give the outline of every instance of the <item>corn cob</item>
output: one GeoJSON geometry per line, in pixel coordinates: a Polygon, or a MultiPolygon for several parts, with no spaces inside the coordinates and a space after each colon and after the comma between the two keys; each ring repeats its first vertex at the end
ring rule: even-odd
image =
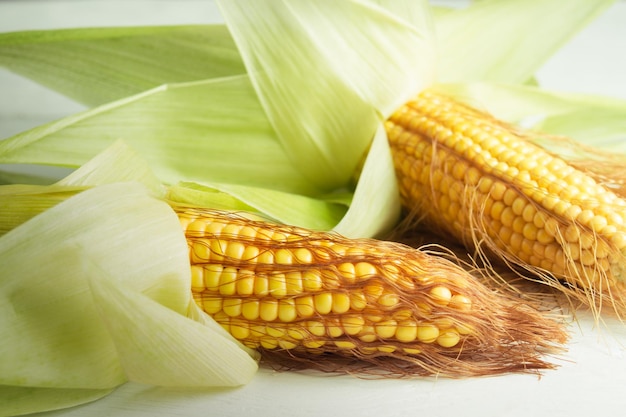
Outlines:
{"type": "Polygon", "coordinates": [[[591,175],[547,151],[518,131],[477,110],[434,92],[426,91],[395,112],[386,123],[387,130],[404,206],[426,226],[454,237],[481,254],[495,254],[508,264],[523,268],[541,281],[558,288],[575,300],[585,302],[598,316],[603,304],[609,304],[621,317],[626,311],[626,304],[623,297],[626,266],[626,201],[591,175]]]}
{"type": "Polygon", "coordinates": [[[464,269],[448,260],[400,244],[369,239],[351,240],[332,233],[314,231],[249,219],[227,212],[189,208],[176,208],[188,242],[192,276],[192,291],[197,304],[244,345],[260,350],[266,360],[292,368],[307,367],[336,371],[374,366],[396,375],[444,375],[456,377],[543,369],[552,367],[540,358],[543,353],[554,352],[566,337],[559,323],[528,306],[490,291],[464,269]]]}

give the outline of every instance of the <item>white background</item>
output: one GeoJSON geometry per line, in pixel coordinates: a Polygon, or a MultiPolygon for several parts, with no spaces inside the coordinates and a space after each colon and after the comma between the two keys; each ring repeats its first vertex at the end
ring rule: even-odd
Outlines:
{"type": "MultiPolygon", "coordinates": [[[[488,378],[457,380],[434,379],[396,380],[363,380],[348,376],[337,377],[292,373],[278,373],[262,369],[249,385],[242,388],[204,391],[174,390],[128,383],[107,397],[92,404],[44,414],[48,416],[291,416],[475,416],[577,416],[624,415],[626,404],[624,393],[626,386],[626,326],[611,322],[599,331],[588,317],[581,317],[579,322],[571,325],[572,339],[557,371],[546,371],[541,378],[533,375],[510,375],[488,378]]],[[[18,30],[89,26],[205,23],[221,21],[213,1],[186,0],[182,1],[151,0],[104,1],[70,0],[62,1],[0,0],[0,32],[18,30]]],[[[626,2],[621,1],[563,48],[539,71],[538,78],[544,87],[561,90],[603,94],[626,99],[626,2]]],[[[83,107],[20,77],[0,69],[0,139],[36,125],[79,111],[83,107]]]]}

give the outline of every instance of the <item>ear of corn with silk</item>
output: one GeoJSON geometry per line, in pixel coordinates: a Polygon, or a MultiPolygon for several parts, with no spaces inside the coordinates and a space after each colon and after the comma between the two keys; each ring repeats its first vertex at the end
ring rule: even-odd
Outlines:
{"type": "Polygon", "coordinates": [[[541,281],[556,287],[569,295],[571,300],[579,300],[588,305],[598,315],[604,305],[621,316],[625,314],[624,283],[626,276],[626,202],[609,182],[603,183],[591,173],[577,168],[532,142],[527,136],[479,111],[434,92],[426,91],[402,107],[389,118],[386,125],[404,205],[423,225],[452,236],[482,253],[495,253],[508,264],[523,268],[527,276],[531,273],[541,281]]]}
{"type": "Polygon", "coordinates": [[[401,244],[368,239],[348,239],[333,233],[315,231],[254,220],[229,212],[192,208],[175,207],[188,242],[192,274],[192,290],[197,304],[246,346],[260,350],[266,360],[281,367],[294,368],[317,368],[328,371],[367,370],[383,370],[395,375],[441,375],[455,377],[529,371],[552,367],[540,356],[558,351],[557,346],[566,339],[560,323],[519,301],[489,290],[464,269],[448,260],[401,244]]]}

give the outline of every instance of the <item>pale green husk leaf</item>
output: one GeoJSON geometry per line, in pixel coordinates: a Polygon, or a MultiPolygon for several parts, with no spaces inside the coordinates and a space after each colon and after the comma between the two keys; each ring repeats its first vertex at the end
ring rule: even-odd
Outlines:
{"type": "Polygon", "coordinates": [[[271,127],[246,76],[237,76],[228,78],[164,86],[43,125],[0,142],[0,163],[20,163],[58,165],[78,167],[117,140],[122,139],[143,157],[161,181],[171,184],[183,180],[206,182],[235,183],[314,195],[317,191],[286,156],[271,127]]]}
{"type": "MultiPolygon", "coordinates": [[[[237,386],[249,382],[258,367],[249,355],[225,330],[218,326],[211,328],[182,316],[123,284],[115,285],[115,280],[105,270],[100,270],[101,277],[90,276],[90,285],[95,305],[115,344],[125,374],[129,380],[153,385],[181,387],[210,387],[237,386]]],[[[100,269],[95,264],[93,269],[100,269]]]]}
{"type": "Polygon", "coordinates": [[[567,41],[613,3],[615,0],[485,0],[473,2],[468,8],[437,14],[436,25],[439,57],[438,80],[442,82],[459,82],[486,81],[512,83],[524,83],[530,80],[539,67],[567,41]]]}
{"type": "Polygon", "coordinates": [[[153,195],[159,197],[164,195],[164,188],[162,184],[155,175],[145,160],[140,156],[122,140],[117,140],[110,146],[73,172],[56,183],[56,185],[67,186],[93,186],[133,180],[140,183],[147,187],[153,195]]]}
{"type": "Polygon", "coordinates": [[[397,181],[390,152],[387,136],[383,125],[381,124],[378,129],[358,184],[354,194],[353,200],[346,214],[334,230],[344,235],[354,237],[368,237],[377,236],[392,229],[399,219],[401,206],[397,181]]]}
{"type": "MultiPolygon", "coordinates": [[[[144,370],[150,360],[156,363],[176,360],[171,357],[172,344],[167,350],[158,348],[162,342],[162,332],[177,332],[176,342],[199,348],[211,337],[213,349],[220,349],[233,357],[242,367],[230,370],[230,385],[246,383],[254,373],[257,363],[215,324],[200,328],[185,318],[192,306],[187,248],[177,217],[168,205],[150,196],[145,188],[135,183],[119,183],[97,187],[83,192],[53,207],[0,237],[0,325],[0,385],[25,387],[24,396],[37,394],[31,388],[46,388],[108,390],[131,378],[153,380],[151,375],[133,371],[130,376],[123,367],[127,359],[121,358],[133,339],[109,333],[94,304],[94,296],[102,308],[117,308],[118,326],[133,326],[146,315],[169,317],[157,323],[144,320],[144,370]],[[132,308],[125,309],[120,300],[108,299],[119,285],[132,302],[132,308]],[[105,284],[93,281],[107,279],[105,284]],[[92,289],[100,284],[95,294],[92,289]]],[[[219,364],[206,359],[206,354],[196,354],[194,385],[204,376],[205,387],[223,383],[226,379],[214,379],[216,373],[221,375],[223,358],[215,357],[219,364]]],[[[170,374],[161,374],[162,380],[179,376],[174,365],[170,374]]],[[[41,391],[43,402],[50,400],[49,391],[41,391]]],[[[189,365],[194,358],[177,358],[189,365]]]]}
{"type": "Polygon", "coordinates": [[[256,212],[260,210],[243,202],[243,201],[232,195],[222,192],[218,188],[202,184],[184,181],[167,187],[166,198],[173,203],[192,206],[209,207],[214,209],[256,212]]]}
{"type": "Polygon", "coordinates": [[[71,98],[90,106],[95,106],[136,94],[163,84],[185,82],[246,73],[239,54],[226,27],[222,25],[91,28],[16,32],[0,34],[0,65],[14,72],[32,79],[71,98]]]}
{"type": "Polygon", "coordinates": [[[167,187],[162,185],[152,172],[146,161],[124,142],[120,139],[53,186],[15,185],[0,187],[0,193],[7,204],[0,207],[0,234],[4,233],[44,210],[83,190],[87,187],[117,182],[130,181],[142,182],[154,196],[162,197],[176,203],[228,210],[241,210],[255,212],[282,223],[298,225],[314,229],[328,230],[338,223],[346,212],[349,201],[336,201],[331,197],[319,199],[265,188],[228,184],[215,184],[210,186],[189,182],[183,182],[167,187]]]}
{"type": "MultiPolygon", "coordinates": [[[[370,144],[379,121],[430,82],[433,75],[431,33],[423,33],[402,18],[395,15],[392,10],[402,10],[400,6],[385,8],[370,2],[344,1],[288,2],[277,6],[274,1],[218,1],[226,22],[238,46],[260,100],[288,155],[311,181],[329,190],[343,186],[350,179],[370,144]]],[[[413,2],[414,16],[423,16],[427,12],[425,2],[413,2]]],[[[385,6],[393,2],[378,2],[385,6]]]]}
{"type": "Polygon", "coordinates": [[[85,190],[87,187],[53,186],[49,186],[18,184],[4,185],[0,187],[0,200],[3,202],[0,205],[0,236],[1,236],[33,217],[79,193],[85,190]]]}
{"type": "Polygon", "coordinates": [[[142,184],[156,197],[163,197],[165,193],[162,185],[141,157],[122,141],[116,141],[102,152],[61,180],[52,185],[13,184],[0,186],[0,193],[3,203],[0,207],[0,235],[5,233],[45,210],[91,187],[119,182],[138,182],[142,184]]]}
{"type": "Polygon", "coordinates": [[[318,230],[328,230],[334,227],[342,218],[347,210],[347,204],[321,198],[313,198],[297,194],[283,192],[271,189],[231,184],[214,184],[206,185],[186,182],[169,187],[167,198],[175,202],[229,210],[240,210],[262,214],[263,216],[278,222],[318,230]]]}
{"type": "Polygon", "coordinates": [[[180,313],[185,313],[189,304],[188,269],[186,246],[173,212],[164,204],[147,196],[145,190],[137,185],[123,185],[102,186],[86,191],[52,208],[9,232],[0,239],[0,256],[4,268],[1,281],[3,333],[1,383],[31,386],[98,388],[109,388],[125,380],[114,347],[98,319],[85,281],[87,272],[82,260],[89,252],[119,280],[131,282],[135,290],[145,291],[180,313]]]}

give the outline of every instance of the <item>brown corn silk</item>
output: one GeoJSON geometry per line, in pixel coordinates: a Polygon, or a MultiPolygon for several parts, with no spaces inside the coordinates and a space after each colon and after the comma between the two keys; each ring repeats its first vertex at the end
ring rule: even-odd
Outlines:
{"type": "Polygon", "coordinates": [[[333,372],[357,372],[392,376],[437,375],[453,377],[488,375],[509,372],[530,372],[553,367],[541,357],[559,352],[566,338],[561,322],[517,299],[507,297],[490,290],[457,264],[443,258],[401,244],[370,239],[349,239],[334,233],[315,231],[246,218],[231,212],[177,207],[177,212],[188,242],[192,274],[192,291],[197,304],[243,344],[261,351],[263,359],[277,368],[297,369],[310,368],[333,372]]]}
{"type": "MultiPolygon", "coordinates": [[[[597,171],[584,159],[568,162],[538,145],[531,135],[507,125],[478,110],[431,91],[424,91],[393,114],[386,124],[403,203],[412,217],[421,225],[457,239],[483,259],[499,259],[526,277],[549,285],[562,291],[575,304],[582,303],[590,308],[598,319],[605,306],[621,318],[626,312],[624,281],[626,277],[626,202],[623,197],[623,170],[610,172],[599,163],[597,171]]],[[[568,146],[581,150],[572,142],[567,142],[568,146]]],[[[587,149],[588,154],[601,155],[587,149]]]]}

